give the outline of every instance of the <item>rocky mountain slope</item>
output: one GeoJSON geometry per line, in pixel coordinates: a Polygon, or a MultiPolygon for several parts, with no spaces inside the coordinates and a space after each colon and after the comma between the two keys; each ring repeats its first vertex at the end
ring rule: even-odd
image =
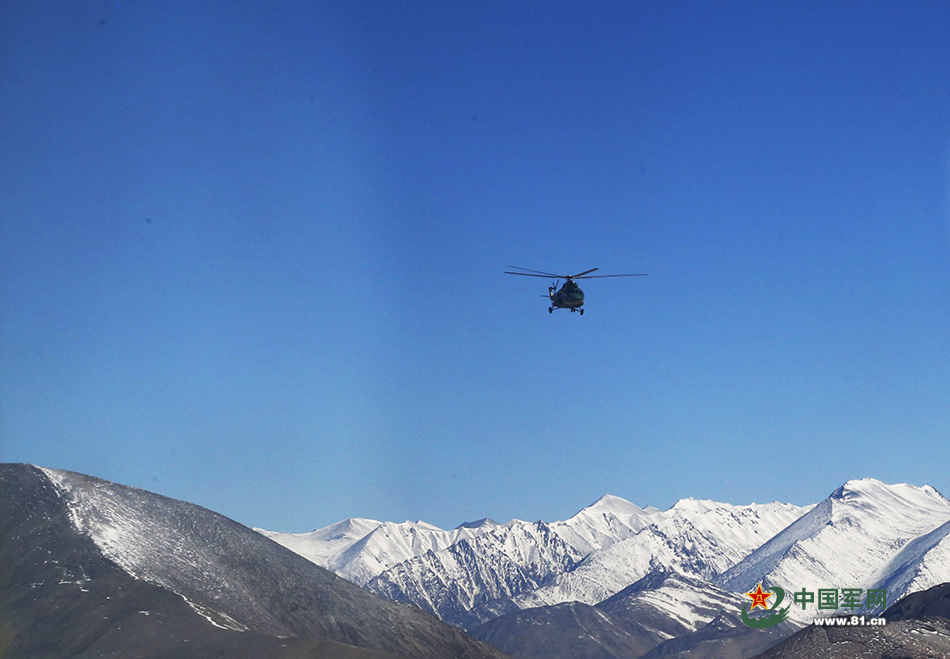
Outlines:
{"type": "Polygon", "coordinates": [[[496,618],[473,630],[471,634],[515,656],[529,659],[553,657],[638,657],[665,641],[691,633],[710,622],[726,610],[737,610],[741,605],[738,595],[718,589],[704,581],[670,572],[656,572],[644,578],[606,600],[593,606],[578,601],[527,609],[496,618]]]}
{"type": "Polygon", "coordinates": [[[381,656],[501,658],[502,654],[412,606],[385,600],[319,567],[246,527],[198,506],[83,475],[19,465],[1,465],[0,470],[0,536],[3,540],[0,579],[0,644],[13,656],[98,656],[107,651],[126,656],[198,656],[212,652],[226,656],[311,656],[319,648],[321,656],[360,657],[381,656]]]}
{"type": "Polygon", "coordinates": [[[839,626],[831,627],[810,625],[760,655],[756,659],[897,659],[950,659],[950,620],[946,617],[950,612],[950,584],[943,584],[924,591],[913,593],[882,613],[887,624],[883,626],[839,626]]]}

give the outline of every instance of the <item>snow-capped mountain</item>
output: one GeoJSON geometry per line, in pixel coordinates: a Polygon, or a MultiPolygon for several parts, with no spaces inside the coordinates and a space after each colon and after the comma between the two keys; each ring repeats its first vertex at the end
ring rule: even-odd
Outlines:
{"type": "Polygon", "coordinates": [[[445,530],[421,521],[397,523],[360,518],[351,518],[324,528],[302,534],[281,533],[255,529],[260,533],[317,564],[357,584],[364,585],[387,569],[428,552],[445,549],[466,538],[473,538],[498,526],[495,522],[487,519],[450,530],[445,530]]]}
{"type": "Polygon", "coordinates": [[[521,593],[535,589],[555,575],[568,571],[582,558],[582,554],[568,544],[548,525],[542,522],[530,523],[514,520],[475,537],[463,539],[446,549],[431,551],[387,570],[367,584],[368,589],[392,599],[411,602],[449,622],[466,628],[477,625],[502,613],[517,608],[511,604],[512,598],[521,593]]]}
{"type": "Polygon", "coordinates": [[[579,600],[590,605],[602,601],[655,570],[673,571],[707,580],[733,565],[803,514],[808,508],[779,503],[740,506],[685,498],[666,511],[653,513],[644,519],[648,524],[632,535],[591,553],[574,570],[557,575],[552,583],[518,597],[515,602],[522,608],[579,600]]]}
{"type": "MultiPolygon", "coordinates": [[[[421,521],[396,523],[360,518],[352,518],[308,533],[296,534],[254,529],[317,564],[363,586],[385,571],[399,564],[428,552],[446,549],[458,542],[500,528],[499,524],[489,519],[464,524],[448,531],[421,521]]],[[[584,555],[634,535],[648,524],[659,511],[654,508],[642,508],[619,497],[606,495],[567,520],[552,523],[548,526],[568,544],[584,555]]],[[[509,524],[524,523],[513,519],[509,524]]]]}
{"type": "MultiPolygon", "coordinates": [[[[254,530],[288,548],[318,565],[343,576],[347,566],[346,557],[350,548],[382,524],[380,521],[362,518],[350,518],[324,528],[301,534],[273,532],[258,528],[254,530]]],[[[357,580],[348,577],[352,582],[357,580]]]]}
{"type": "Polygon", "coordinates": [[[584,508],[567,520],[551,523],[551,528],[569,544],[584,554],[607,547],[616,542],[634,535],[650,523],[659,510],[651,507],[644,509],[624,499],[607,494],[593,504],[584,508]]]}
{"type": "MultiPolygon", "coordinates": [[[[737,564],[714,579],[718,586],[737,592],[749,590],[761,581],[791,589],[816,591],[820,588],[872,588],[888,582],[887,602],[891,603],[909,591],[916,574],[921,574],[922,584],[938,578],[950,579],[950,564],[945,563],[947,547],[944,541],[949,529],[944,526],[950,519],[950,502],[930,486],[919,487],[906,484],[888,485],[873,479],[848,481],[811,510],[737,564]]],[[[793,606],[792,613],[807,617],[813,613],[793,606]]]]}
{"type": "MultiPolygon", "coordinates": [[[[780,503],[741,506],[687,498],[664,511],[641,507],[609,494],[565,521],[532,525],[545,534],[512,533],[532,526],[516,520],[505,525],[477,526],[479,533],[388,567],[367,583],[368,588],[395,599],[413,602],[448,621],[469,628],[498,617],[500,622],[490,628],[493,639],[507,633],[517,636],[539,620],[586,621],[623,646],[615,628],[581,605],[599,606],[640,583],[635,600],[656,619],[679,620],[681,633],[695,635],[695,641],[715,645],[718,633],[735,640],[746,630],[737,619],[743,596],[722,601],[720,615],[711,607],[701,616],[688,603],[699,583],[724,592],[745,593],[760,581],[800,589],[886,587],[888,603],[908,592],[950,579],[950,503],[930,486],[886,485],[870,478],[846,483],[820,504],[803,507],[780,503]],[[668,584],[653,591],[645,585],[663,574],[668,584]],[[536,561],[525,560],[533,543],[536,561]],[[676,589],[674,577],[691,585],[676,589]],[[529,614],[538,607],[551,610],[547,613],[529,614]]],[[[447,534],[439,529],[418,526],[420,534],[447,534]]],[[[800,608],[792,612],[793,619],[804,615],[800,608]]],[[[402,552],[414,551],[404,542],[402,552]]]]}
{"type": "Polygon", "coordinates": [[[395,524],[353,518],[308,534],[295,535],[260,531],[274,540],[342,576],[393,599],[413,602],[455,624],[468,626],[512,610],[569,601],[599,603],[656,569],[671,570],[707,579],[728,568],[809,509],[780,503],[739,506],[685,498],[666,511],[642,507],[608,494],[568,519],[544,525],[549,534],[537,534],[525,530],[542,527],[515,520],[502,526],[488,520],[446,531],[422,522],[395,524]],[[537,547],[539,562],[533,564],[517,557],[530,555],[526,548],[539,541],[551,546],[537,547]]]}
{"type": "Polygon", "coordinates": [[[517,520],[501,525],[486,521],[447,531],[420,522],[399,524],[353,519],[304,535],[262,533],[293,550],[386,597],[414,603],[453,624],[468,628],[514,610],[573,601],[597,604],[654,571],[670,571],[707,579],[730,567],[809,509],[780,503],[739,506],[686,498],[665,511],[642,507],[609,494],[563,522],[531,524],[517,520]]]}
{"type": "Polygon", "coordinates": [[[503,525],[485,519],[447,531],[421,521],[396,524],[357,517],[303,535],[256,530],[319,565],[385,596],[402,601],[410,601],[452,623],[464,626],[476,625],[499,614],[521,608],[511,603],[513,597],[535,589],[571,568],[586,555],[637,534],[661,512],[653,507],[644,509],[619,497],[606,495],[567,520],[546,524],[513,520],[503,525]]]}

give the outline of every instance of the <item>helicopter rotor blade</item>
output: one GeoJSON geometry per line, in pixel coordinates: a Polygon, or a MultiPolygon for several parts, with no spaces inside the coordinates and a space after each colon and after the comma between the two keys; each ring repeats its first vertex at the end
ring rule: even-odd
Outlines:
{"type": "Polygon", "coordinates": [[[550,278],[563,279],[567,280],[597,278],[623,277],[642,276],[647,276],[647,273],[629,274],[591,275],[589,274],[599,270],[599,268],[594,268],[575,275],[559,275],[542,271],[533,270],[511,265],[505,266],[519,270],[523,270],[526,272],[517,272],[505,271],[504,274],[550,278]]]}
{"type": "Polygon", "coordinates": [[[536,277],[549,279],[554,275],[538,274],[527,273],[513,272],[505,271],[504,274],[536,277]]]}
{"type": "MultiPolygon", "coordinates": [[[[508,267],[527,272],[534,273],[545,276],[549,277],[553,277],[557,278],[562,276],[546,272],[529,269],[517,266],[509,265],[505,265],[508,267]]],[[[523,274],[525,273],[505,272],[505,274],[523,274]]]]}
{"type": "Polygon", "coordinates": [[[583,276],[595,271],[599,270],[599,268],[594,268],[587,271],[568,277],[571,279],[581,278],[583,276]]]}

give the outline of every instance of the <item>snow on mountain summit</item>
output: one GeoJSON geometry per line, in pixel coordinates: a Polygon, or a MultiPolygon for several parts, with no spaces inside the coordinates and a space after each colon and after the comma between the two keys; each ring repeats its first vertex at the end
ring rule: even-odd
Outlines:
{"type": "MultiPolygon", "coordinates": [[[[762,581],[793,589],[844,588],[864,588],[876,586],[886,565],[910,542],[934,531],[950,520],[950,502],[930,486],[919,487],[907,484],[888,485],[874,479],[851,480],[837,489],[826,499],[736,565],[715,579],[715,583],[729,590],[743,591],[762,581]]],[[[888,591],[888,601],[895,601],[904,591],[888,591]]],[[[891,566],[889,574],[897,573],[897,567],[891,566]]]]}
{"type": "Polygon", "coordinates": [[[735,505],[684,498],[668,510],[644,515],[640,518],[644,526],[627,537],[590,553],[573,571],[557,575],[554,580],[539,589],[520,596],[516,601],[522,607],[545,605],[568,601],[579,601],[594,605],[657,569],[708,579],[733,565],[802,515],[808,508],[783,503],[735,505]]]}
{"type": "Polygon", "coordinates": [[[486,528],[492,528],[500,526],[498,523],[491,519],[486,517],[472,522],[465,522],[457,526],[456,529],[469,528],[469,529],[486,528]]]}
{"type": "Polygon", "coordinates": [[[301,534],[273,532],[258,528],[254,530],[320,566],[338,573],[345,567],[344,558],[348,549],[383,523],[379,521],[362,518],[350,518],[324,528],[301,534]]]}
{"type": "Polygon", "coordinates": [[[653,513],[617,496],[606,494],[593,504],[584,508],[567,520],[553,523],[550,526],[563,540],[584,554],[606,547],[620,540],[632,536],[649,524],[653,513]]]}
{"type": "MultiPolygon", "coordinates": [[[[315,563],[363,586],[390,568],[431,551],[443,550],[464,539],[526,523],[515,519],[502,525],[488,518],[461,524],[454,529],[446,530],[422,521],[397,523],[360,518],[353,518],[307,533],[297,534],[254,529],[260,533],[315,563]]],[[[633,535],[648,524],[656,510],[642,508],[620,497],[608,493],[567,520],[550,524],[551,529],[565,542],[583,555],[633,535]]]]}
{"type": "Polygon", "coordinates": [[[643,509],[627,500],[609,493],[604,495],[593,504],[584,509],[589,510],[608,511],[622,514],[624,513],[631,514],[640,513],[643,509]]]}
{"type": "Polygon", "coordinates": [[[950,505],[949,501],[930,485],[916,486],[905,483],[889,485],[872,478],[847,481],[830,495],[828,499],[867,509],[870,515],[884,522],[889,521],[906,509],[919,506],[922,515],[928,515],[934,511],[942,511],[950,505]]]}
{"type": "Polygon", "coordinates": [[[492,530],[497,525],[489,519],[447,530],[422,521],[397,523],[358,518],[351,518],[309,533],[299,534],[274,532],[256,529],[260,533],[309,560],[357,584],[364,585],[387,569],[430,551],[436,551],[447,548],[464,538],[472,538],[492,530]]]}

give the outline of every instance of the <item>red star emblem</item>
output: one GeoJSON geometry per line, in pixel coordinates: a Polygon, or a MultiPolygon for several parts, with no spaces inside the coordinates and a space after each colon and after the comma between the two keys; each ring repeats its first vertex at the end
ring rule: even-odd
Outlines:
{"type": "Polygon", "coordinates": [[[753,611],[756,607],[760,606],[768,611],[767,598],[772,596],[774,593],[762,591],[761,583],[759,583],[756,590],[745,594],[752,599],[752,604],[749,611],[753,611]]]}

